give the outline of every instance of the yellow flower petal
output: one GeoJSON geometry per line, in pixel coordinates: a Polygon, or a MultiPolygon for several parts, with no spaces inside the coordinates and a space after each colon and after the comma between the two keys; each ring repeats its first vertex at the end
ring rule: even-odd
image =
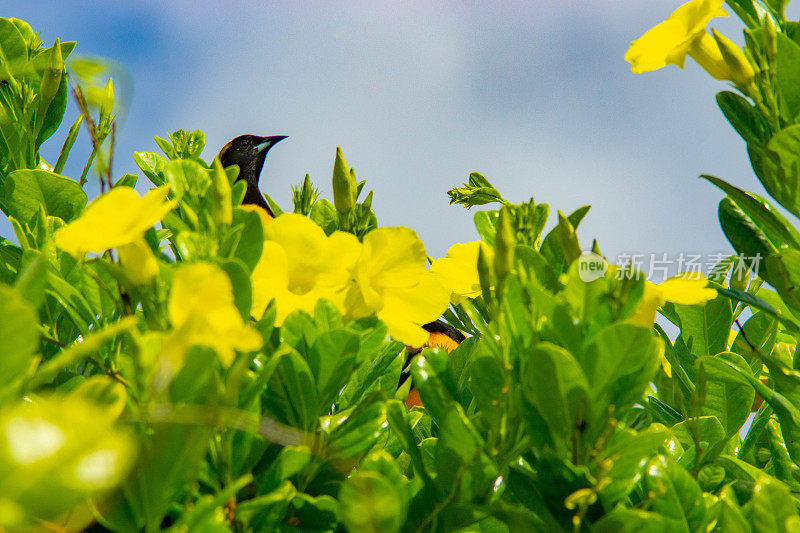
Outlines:
{"type": "Polygon", "coordinates": [[[109,249],[130,244],[140,238],[150,228],[178,204],[174,201],[165,201],[169,187],[160,187],[149,192],[142,198],[130,187],[119,186],[93,200],[84,210],[79,218],[56,231],[55,240],[57,246],[74,256],[79,257],[89,252],[101,253],[109,249]]]}
{"type": "Polygon", "coordinates": [[[692,305],[703,304],[717,297],[718,293],[715,289],[707,287],[708,281],[702,274],[696,273],[684,273],[669,279],[659,285],[665,300],[676,304],[685,305],[692,305]]]}
{"type": "Polygon", "coordinates": [[[136,285],[142,285],[148,283],[158,274],[159,270],[158,262],[150,247],[142,237],[130,243],[118,247],[119,259],[129,279],[136,285]]]}
{"type": "Polygon", "coordinates": [[[649,328],[653,326],[657,309],[666,302],[660,286],[645,280],[644,293],[632,316],[627,319],[628,322],[649,328]]]}
{"type": "Polygon", "coordinates": [[[265,226],[265,241],[262,255],[251,276],[253,291],[252,311],[254,316],[260,317],[271,300],[275,298],[277,310],[276,324],[281,325],[288,314],[295,310],[312,311],[318,299],[325,298],[332,300],[343,313],[346,288],[351,279],[350,269],[360,255],[361,245],[353,235],[336,232],[329,236],[313,221],[299,214],[288,213],[278,217],[265,226]]]}
{"type": "MultiPolygon", "coordinates": [[[[270,301],[275,298],[279,287],[288,287],[288,264],[285,252],[278,243],[267,241],[263,244],[262,256],[251,274],[252,296],[251,315],[257,318],[261,317],[270,301]]],[[[283,318],[289,311],[284,309],[283,318]]]]}
{"type": "Polygon", "coordinates": [[[365,236],[362,252],[353,270],[356,282],[351,286],[346,299],[347,315],[354,318],[374,313],[386,324],[391,336],[411,346],[418,347],[424,345],[428,335],[420,326],[438,318],[449,305],[449,293],[434,275],[425,269],[426,256],[424,246],[412,229],[401,227],[376,229],[365,236]]]}
{"type": "Polygon", "coordinates": [[[632,43],[625,55],[625,60],[630,62],[634,73],[638,73],[655,70],[670,64],[674,64],[682,68],[686,57],[695,41],[705,34],[705,27],[712,18],[728,15],[721,7],[724,0],[691,0],[677,9],[663,22],[654,27],[632,43]]]}
{"type": "Polygon", "coordinates": [[[628,318],[629,322],[651,328],[654,322],[657,309],[667,302],[683,305],[696,305],[703,304],[717,296],[717,291],[707,287],[708,280],[701,273],[682,273],[666,280],[658,285],[646,281],[642,298],[632,316],[628,318]]]}
{"type": "Polygon", "coordinates": [[[455,306],[467,298],[475,298],[481,294],[480,282],[477,268],[478,254],[482,248],[488,263],[492,263],[494,254],[491,248],[482,241],[474,241],[472,242],[455,244],[448,249],[446,257],[434,260],[430,268],[430,272],[435,274],[440,281],[451,293],[451,301],[455,306]]]}
{"type": "Polygon", "coordinates": [[[385,291],[383,295],[384,306],[377,315],[387,326],[392,337],[412,347],[420,347],[427,341],[428,333],[420,326],[438,319],[447,307],[449,293],[434,276],[427,271],[414,286],[406,288],[396,288],[385,291]]]}
{"type": "Polygon", "coordinates": [[[364,273],[369,279],[372,285],[383,287],[402,287],[415,282],[425,269],[427,257],[423,243],[412,229],[405,227],[389,227],[377,229],[367,234],[364,238],[361,265],[366,269],[364,273]]]}
{"type": "Polygon", "coordinates": [[[169,319],[175,329],[165,342],[165,355],[172,361],[179,364],[190,347],[200,345],[211,347],[216,351],[222,363],[227,366],[233,362],[234,350],[251,351],[259,349],[263,343],[260,334],[245,324],[234,302],[231,282],[227,275],[217,266],[207,263],[198,263],[180,267],[174,272],[172,288],[167,305],[169,319]]]}

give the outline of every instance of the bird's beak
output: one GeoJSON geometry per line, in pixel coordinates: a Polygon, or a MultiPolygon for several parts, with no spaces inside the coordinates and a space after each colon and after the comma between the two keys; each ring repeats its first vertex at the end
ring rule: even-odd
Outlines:
{"type": "Polygon", "coordinates": [[[271,136],[269,137],[264,137],[262,142],[255,146],[256,150],[259,152],[266,150],[270,148],[282,140],[287,138],[289,136],[271,136]]]}

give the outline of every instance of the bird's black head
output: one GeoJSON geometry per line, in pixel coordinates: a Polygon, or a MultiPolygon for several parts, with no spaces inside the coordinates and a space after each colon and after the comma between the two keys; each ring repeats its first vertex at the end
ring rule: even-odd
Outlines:
{"type": "Polygon", "coordinates": [[[256,178],[256,182],[264,162],[266,156],[271,147],[287,137],[285,136],[274,136],[264,137],[252,135],[242,135],[232,140],[223,147],[218,156],[223,167],[234,165],[240,166],[240,174],[249,174],[256,178]]]}
{"type": "Polygon", "coordinates": [[[243,200],[243,204],[252,204],[260,206],[272,216],[274,216],[269,206],[258,187],[260,175],[267,154],[271,147],[287,137],[285,136],[277,136],[263,137],[251,135],[242,135],[227,143],[221,150],[218,157],[223,167],[235,165],[239,166],[239,173],[236,180],[246,180],[247,186],[243,200]]]}

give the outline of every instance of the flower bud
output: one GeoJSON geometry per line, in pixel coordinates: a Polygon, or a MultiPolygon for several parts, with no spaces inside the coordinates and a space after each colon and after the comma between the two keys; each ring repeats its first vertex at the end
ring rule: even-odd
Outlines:
{"type": "Polygon", "coordinates": [[[731,80],[738,86],[744,88],[751,84],[755,74],[754,69],[741,49],[729,39],[712,28],[712,33],[724,60],[730,71],[731,80]]]}
{"type": "Polygon", "coordinates": [[[768,63],[773,64],[777,55],[777,31],[770,17],[767,16],[765,22],[764,42],[763,45],[765,53],[768,63]]]}
{"type": "Polygon", "coordinates": [[[215,158],[211,169],[213,209],[214,218],[216,223],[228,226],[232,223],[232,201],[231,186],[227,175],[218,158],[215,158]]]}
{"type": "Polygon", "coordinates": [[[496,278],[501,282],[510,273],[513,267],[515,240],[511,225],[509,209],[503,206],[500,211],[496,228],[496,233],[494,245],[494,270],[496,278]]]}
{"type": "Polygon", "coordinates": [[[340,214],[345,215],[351,211],[355,203],[357,190],[357,185],[354,173],[351,173],[344,158],[341,148],[337,147],[336,157],[334,165],[332,182],[333,180],[334,205],[340,214]]]}

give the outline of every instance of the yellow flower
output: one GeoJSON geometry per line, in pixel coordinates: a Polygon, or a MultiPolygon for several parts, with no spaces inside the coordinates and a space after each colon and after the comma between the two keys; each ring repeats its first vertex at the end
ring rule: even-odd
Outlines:
{"type": "Polygon", "coordinates": [[[484,241],[474,241],[472,242],[455,244],[448,249],[446,257],[434,260],[429,271],[434,274],[444,286],[450,290],[450,300],[456,306],[467,298],[475,298],[481,294],[481,290],[477,267],[479,250],[482,249],[488,263],[492,265],[494,252],[484,241]]]}
{"type": "Polygon", "coordinates": [[[711,18],[728,15],[721,7],[724,0],[691,0],[677,9],[663,22],[655,26],[631,44],[625,55],[625,60],[630,62],[634,73],[640,73],[659,69],[671,63],[683,69],[686,55],[690,55],[713,77],[719,79],[732,79],[731,74],[713,37],[704,30],[711,18]]]}
{"type": "Polygon", "coordinates": [[[646,281],[643,296],[634,313],[628,320],[632,323],[648,327],[653,326],[656,310],[667,302],[682,305],[696,305],[703,304],[717,296],[717,291],[712,288],[707,287],[707,279],[700,273],[682,273],[666,280],[659,285],[646,281]]]}
{"type": "Polygon", "coordinates": [[[281,325],[288,314],[295,310],[312,311],[319,297],[333,301],[343,312],[346,287],[351,278],[349,271],[358,257],[361,246],[356,237],[350,234],[335,232],[329,236],[313,221],[299,214],[286,213],[264,224],[265,241],[262,255],[251,276],[253,292],[251,313],[256,317],[260,317],[271,300],[276,299],[276,325],[281,325]]]}
{"type": "Polygon", "coordinates": [[[426,256],[424,246],[414,231],[405,227],[378,228],[364,236],[362,252],[353,270],[355,282],[350,289],[346,304],[350,315],[356,318],[374,313],[385,323],[392,337],[412,347],[420,347],[427,341],[428,333],[420,326],[438,319],[449,304],[449,293],[434,275],[425,268],[426,256]]]}
{"type": "Polygon", "coordinates": [[[249,211],[256,212],[260,218],[262,223],[262,227],[266,227],[273,219],[273,218],[266,210],[259,206],[252,204],[244,204],[237,207],[245,211],[249,211]]]}
{"type": "Polygon", "coordinates": [[[161,187],[150,191],[142,199],[131,187],[119,186],[98,197],[87,206],[79,218],[56,231],[55,236],[56,245],[73,256],[80,257],[89,252],[101,253],[107,250],[133,243],[141,238],[146,230],[150,228],[178,204],[175,200],[165,201],[169,187],[161,187]]]}
{"type": "Polygon", "coordinates": [[[76,257],[81,257],[89,252],[100,253],[112,248],[117,248],[120,256],[120,260],[128,276],[134,284],[145,284],[158,273],[158,263],[149,246],[143,238],[144,232],[160,220],[178,204],[175,200],[165,201],[169,187],[161,187],[148,192],[142,199],[131,187],[119,186],[100,196],[89,204],[79,218],[56,231],[54,236],[57,247],[76,257]]]}
{"type": "Polygon", "coordinates": [[[118,247],[119,259],[125,270],[126,274],[133,284],[140,285],[145,284],[158,274],[159,270],[158,262],[144,238],[140,238],[132,243],[118,247]]]}
{"type": "Polygon", "coordinates": [[[180,267],[175,270],[167,308],[169,319],[174,329],[164,342],[162,354],[177,367],[183,360],[186,352],[190,347],[197,345],[207,346],[215,350],[223,365],[228,366],[233,362],[235,349],[243,352],[257,350],[262,346],[263,341],[259,333],[247,325],[235,305],[231,281],[227,274],[218,267],[209,263],[197,263],[180,267]]]}

